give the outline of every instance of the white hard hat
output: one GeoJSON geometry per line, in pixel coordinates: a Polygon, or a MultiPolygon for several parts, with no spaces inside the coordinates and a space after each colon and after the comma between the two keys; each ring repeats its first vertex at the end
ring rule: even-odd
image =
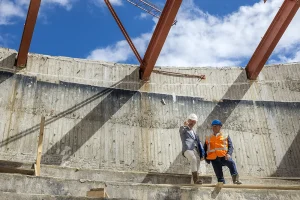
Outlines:
{"type": "Polygon", "coordinates": [[[196,114],[193,113],[189,115],[188,118],[189,119],[191,120],[198,121],[198,118],[196,114]]]}

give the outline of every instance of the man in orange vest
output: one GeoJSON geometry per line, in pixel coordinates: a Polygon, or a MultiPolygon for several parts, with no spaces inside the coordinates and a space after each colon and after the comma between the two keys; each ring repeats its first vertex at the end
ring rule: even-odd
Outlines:
{"type": "Polygon", "coordinates": [[[205,146],[204,144],[205,155],[205,159],[208,164],[211,162],[213,166],[213,168],[218,180],[218,182],[223,182],[225,185],[225,181],[222,169],[223,166],[227,166],[229,168],[232,179],[234,184],[242,184],[239,180],[239,176],[237,170],[235,162],[233,161],[231,157],[233,152],[233,147],[232,142],[228,134],[225,134],[221,132],[222,122],[219,120],[213,120],[212,122],[212,126],[213,134],[209,136],[206,137],[205,146]]]}

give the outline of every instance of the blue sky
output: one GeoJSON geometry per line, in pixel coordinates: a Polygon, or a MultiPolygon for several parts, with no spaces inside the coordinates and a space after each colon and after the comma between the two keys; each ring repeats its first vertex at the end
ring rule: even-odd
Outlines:
{"type": "MultiPolygon", "coordinates": [[[[157,64],[163,66],[245,66],[273,18],[283,0],[269,0],[265,5],[263,1],[253,0],[244,1],[238,0],[223,1],[219,0],[184,0],[183,4],[177,17],[178,24],[172,27],[170,34],[157,64]]],[[[42,0],[42,5],[31,45],[30,52],[56,56],[63,56],[101,60],[116,62],[138,64],[136,60],[110,13],[102,0],[42,0]]],[[[157,20],[124,0],[110,0],[115,9],[142,56],[143,56],[157,20]]],[[[29,0],[0,0],[0,46],[18,50],[29,0]]],[[[268,63],[295,62],[300,62],[300,28],[293,24],[300,23],[300,17],[298,13],[270,59],[268,63]]],[[[150,0],[157,5],[163,7],[165,0],[150,0]]]]}

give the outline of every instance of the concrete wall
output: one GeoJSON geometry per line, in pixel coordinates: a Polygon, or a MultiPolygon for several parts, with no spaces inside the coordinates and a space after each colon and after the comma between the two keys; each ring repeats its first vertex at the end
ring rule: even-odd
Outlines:
{"type": "MultiPolygon", "coordinates": [[[[16,51],[0,48],[0,159],[31,162],[35,161],[40,119],[41,115],[46,115],[43,163],[67,166],[123,170],[171,172],[169,173],[189,173],[189,167],[185,159],[181,154],[181,145],[178,129],[189,113],[194,112],[200,117],[197,130],[202,140],[211,133],[210,126],[211,119],[220,118],[224,123],[224,130],[230,134],[235,146],[234,155],[240,174],[254,176],[300,176],[300,64],[293,64],[266,66],[256,82],[251,82],[246,79],[245,71],[241,68],[180,68],[174,67],[158,69],[171,72],[206,75],[206,81],[173,74],[153,73],[150,82],[144,83],[139,81],[137,66],[37,55],[29,55],[27,68],[18,71],[13,67],[16,51]]],[[[201,168],[202,173],[212,174],[212,167],[202,162],[201,168]]]]}

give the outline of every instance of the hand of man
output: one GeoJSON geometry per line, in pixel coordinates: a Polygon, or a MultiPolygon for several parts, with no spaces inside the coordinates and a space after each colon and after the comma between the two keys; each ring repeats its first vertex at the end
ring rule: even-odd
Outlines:
{"type": "Polygon", "coordinates": [[[228,154],[226,154],[225,159],[225,160],[229,160],[231,156],[228,154]]]}
{"type": "Polygon", "coordinates": [[[189,124],[186,120],[184,123],[184,126],[188,126],[189,124]]]}

